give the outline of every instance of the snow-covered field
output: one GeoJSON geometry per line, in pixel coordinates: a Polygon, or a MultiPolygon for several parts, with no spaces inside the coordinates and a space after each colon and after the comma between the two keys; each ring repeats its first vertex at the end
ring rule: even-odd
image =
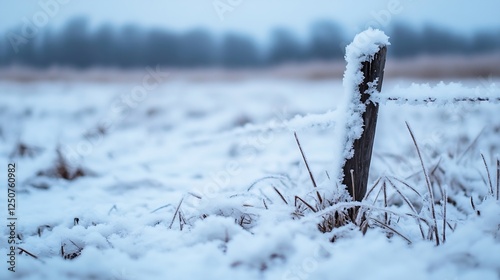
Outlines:
{"type": "MultiPolygon", "coordinates": [[[[496,199],[498,155],[500,151],[500,131],[499,104],[402,105],[392,101],[381,105],[369,185],[379,182],[365,202],[366,222],[359,226],[351,222],[324,233],[317,229],[324,218],[342,215],[345,193],[337,184],[339,134],[344,128],[336,117],[345,99],[342,81],[251,80],[228,82],[205,82],[181,81],[169,76],[156,87],[137,93],[141,80],[124,83],[60,82],[0,83],[0,157],[4,170],[0,172],[3,183],[7,181],[7,163],[16,163],[18,246],[38,258],[23,254],[17,256],[15,274],[7,270],[9,229],[5,226],[1,232],[2,279],[451,279],[500,279],[500,202],[496,199]],[[435,192],[435,212],[440,246],[436,245],[428,191],[421,164],[405,122],[411,126],[422,153],[425,167],[435,192]],[[332,201],[326,208],[318,205],[317,196],[294,137],[296,131],[323,199],[332,201]],[[299,201],[294,205],[295,195],[310,204],[317,212],[299,201]],[[449,197],[444,217],[443,192],[449,197]],[[490,185],[481,152],[488,166],[491,180],[490,185]]],[[[399,95],[410,81],[385,81],[384,93],[399,95]]],[[[3,222],[7,223],[6,188],[1,192],[3,222]]],[[[464,85],[481,88],[480,80],[465,80],[464,85]]]]}

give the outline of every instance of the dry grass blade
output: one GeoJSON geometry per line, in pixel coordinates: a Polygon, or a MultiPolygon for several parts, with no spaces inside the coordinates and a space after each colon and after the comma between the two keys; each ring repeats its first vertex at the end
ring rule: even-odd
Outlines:
{"type": "Polygon", "coordinates": [[[379,177],[373,185],[367,192],[365,195],[366,196],[362,199],[365,200],[369,197],[369,196],[371,193],[376,187],[379,183],[382,178],[383,177],[379,177]]]}
{"type": "Polygon", "coordinates": [[[483,128],[478,134],[475,138],[462,154],[457,161],[457,163],[461,163],[460,162],[464,157],[476,144],[483,132],[484,132],[485,128],[483,128]]]}
{"type": "Polygon", "coordinates": [[[82,248],[76,244],[76,243],[71,240],[69,240],[72,244],[80,250],[83,250],[83,248],[82,248]]]}
{"type": "Polygon", "coordinates": [[[316,214],[317,210],[304,200],[298,196],[295,196],[295,207],[297,207],[297,200],[301,201],[301,202],[314,212],[315,212],[316,214]]]}
{"type": "Polygon", "coordinates": [[[273,188],[280,197],[284,202],[284,203],[288,205],[288,203],[284,197],[278,189],[274,186],[273,187],[273,188]]]}
{"type": "Polygon", "coordinates": [[[114,211],[118,211],[118,210],[116,205],[113,205],[108,212],[108,217],[114,209],[114,211]]]}
{"type": "Polygon", "coordinates": [[[38,257],[37,256],[22,248],[18,246],[17,248],[19,249],[19,254],[25,253],[30,256],[36,259],[38,259],[38,257]]]}
{"type": "Polygon", "coordinates": [[[188,192],[188,194],[196,198],[201,200],[203,198],[199,195],[191,192],[188,192]]]}
{"type": "Polygon", "coordinates": [[[438,162],[437,163],[431,171],[430,174],[433,175],[440,166],[440,164],[442,160],[442,158],[439,158],[438,162]]]}
{"type": "Polygon", "coordinates": [[[438,178],[440,177],[433,174],[439,169],[440,161],[441,163],[441,158],[440,158],[437,164],[432,169],[429,176],[434,178],[438,186],[440,191],[441,197],[444,197],[444,193],[440,178],[438,178]]]}
{"type": "Polygon", "coordinates": [[[289,176],[285,175],[275,175],[271,176],[266,176],[255,181],[248,187],[247,191],[250,191],[254,186],[263,181],[270,179],[274,179],[280,181],[284,186],[288,186],[286,185],[285,178],[288,183],[293,183],[293,182],[289,176]]]}
{"type": "Polygon", "coordinates": [[[374,218],[370,218],[374,221],[383,227],[393,232],[404,239],[410,244],[412,244],[412,241],[408,238],[406,237],[402,234],[390,226],[386,224],[385,224],[378,220],[374,218]]]}
{"type": "Polygon", "coordinates": [[[456,228],[457,224],[455,222],[455,226],[453,226],[448,222],[446,223],[452,232],[454,232],[456,228]]]}
{"type": "Polygon", "coordinates": [[[185,219],[183,213],[182,215],[182,211],[179,211],[179,216],[178,214],[179,220],[179,225],[181,232],[183,229],[183,225],[187,223],[185,219]]]}
{"type": "Polygon", "coordinates": [[[429,193],[431,201],[429,202],[431,210],[432,217],[434,222],[434,232],[436,239],[436,245],[440,245],[439,237],[438,232],[437,222],[434,204],[435,203],[433,190],[432,187],[429,176],[428,176],[421,153],[419,148],[415,137],[408,123],[409,122],[405,122],[410,134],[418,155],[425,178],[429,193]]]}
{"type": "Polygon", "coordinates": [[[423,198],[421,194],[414,188],[406,182],[396,177],[390,177],[395,180],[396,180],[401,183],[407,187],[415,193],[421,198],[423,198]]]}
{"type": "Polygon", "coordinates": [[[484,156],[485,155],[481,153],[481,156],[487,173],[488,181],[490,189],[490,192],[493,197],[494,194],[493,187],[491,177],[489,170],[489,168],[484,156]]]}
{"type": "Polygon", "coordinates": [[[175,220],[176,217],[179,212],[180,207],[184,199],[184,196],[180,201],[176,209],[173,217],[171,222],[169,226],[169,229],[171,229],[175,220]]]}
{"type": "MultiPolygon", "coordinates": [[[[383,191],[384,203],[384,207],[386,208],[388,207],[387,194],[387,190],[386,181],[384,180],[382,187],[383,191]]],[[[385,224],[388,224],[388,213],[386,212],[384,212],[384,218],[385,224]]]]}
{"type": "Polygon", "coordinates": [[[498,158],[497,160],[497,175],[496,182],[497,180],[496,184],[497,182],[496,189],[496,194],[497,200],[500,200],[500,161],[498,158]]]}
{"type": "Polygon", "coordinates": [[[40,238],[42,234],[45,229],[51,229],[51,226],[49,225],[41,225],[43,226],[39,226],[37,229],[37,233],[40,238]]]}
{"type": "MultiPolygon", "coordinates": [[[[296,140],[298,146],[303,159],[310,176],[313,185],[317,190],[317,185],[306,158],[302,148],[296,132],[294,132],[294,136],[296,140]]],[[[323,201],[318,191],[316,191],[319,203],[322,204],[323,202],[323,201]]]]}
{"type": "Polygon", "coordinates": [[[476,207],[472,196],[470,198],[472,209],[475,211],[478,216],[480,216],[480,211],[475,209],[477,208],[476,207]]]}
{"type": "Polygon", "coordinates": [[[444,190],[443,207],[443,243],[447,242],[446,241],[446,231],[447,217],[446,219],[447,213],[447,192],[445,188],[444,190]]]}
{"type": "Polygon", "coordinates": [[[388,178],[386,178],[387,182],[392,186],[405,202],[415,214],[418,214],[412,203],[410,201],[407,196],[403,194],[399,188],[388,178]]]}
{"type": "Polygon", "coordinates": [[[373,204],[374,206],[377,201],[379,197],[382,192],[383,188],[381,187],[377,193],[377,194],[374,199],[373,202],[373,204]]]}
{"type": "MultiPolygon", "coordinates": [[[[394,183],[388,178],[386,178],[387,182],[392,186],[405,202],[410,208],[414,214],[418,215],[418,213],[415,208],[406,195],[404,195],[394,183]]],[[[421,224],[419,219],[416,219],[418,223],[420,232],[421,232],[422,238],[425,239],[425,235],[421,224]]]]}
{"type": "Polygon", "coordinates": [[[162,206],[158,208],[157,208],[149,213],[151,213],[151,214],[156,212],[162,209],[166,208],[173,205],[169,204],[168,204],[163,206],[162,206]]]}
{"type": "Polygon", "coordinates": [[[353,196],[352,200],[356,201],[355,185],[354,184],[355,180],[354,175],[354,171],[352,168],[350,171],[351,180],[352,184],[351,185],[351,189],[353,196]]]}

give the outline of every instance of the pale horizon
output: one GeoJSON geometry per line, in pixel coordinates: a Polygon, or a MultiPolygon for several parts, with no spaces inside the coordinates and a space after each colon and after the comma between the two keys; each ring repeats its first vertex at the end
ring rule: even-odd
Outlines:
{"type": "Polygon", "coordinates": [[[319,0],[307,3],[299,1],[286,2],[279,0],[268,3],[264,0],[240,1],[233,1],[234,5],[229,7],[226,0],[206,1],[189,0],[178,2],[153,0],[146,4],[137,0],[130,0],[124,5],[122,1],[111,0],[104,3],[93,0],[82,2],[67,0],[58,2],[54,0],[40,1],[28,0],[21,3],[11,1],[3,4],[0,13],[0,34],[23,24],[23,17],[33,22],[33,18],[44,9],[40,3],[55,3],[59,6],[43,28],[60,28],[69,20],[76,17],[86,17],[94,28],[107,23],[116,26],[131,24],[146,28],[162,28],[180,32],[195,28],[204,28],[216,34],[231,31],[246,34],[262,42],[268,39],[272,30],[278,27],[283,27],[291,30],[299,36],[306,36],[312,23],[319,20],[333,21],[345,28],[346,35],[352,36],[369,26],[386,27],[397,22],[404,22],[415,28],[420,28],[426,25],[433,25],[448,29],[461,34],[469,34],[476,31],[496,29],[500,27],[500,18],[496,15],[500,7],[500,2],[492,0],[481,1],[481,5],[468,1],[454,1],[452,6],[448,1],[412,0],[372,1],[368,3],[361,1],[335,1],[319,0]],[[216,10],[215,6],[226,7],[226,10],[216,10]]]}

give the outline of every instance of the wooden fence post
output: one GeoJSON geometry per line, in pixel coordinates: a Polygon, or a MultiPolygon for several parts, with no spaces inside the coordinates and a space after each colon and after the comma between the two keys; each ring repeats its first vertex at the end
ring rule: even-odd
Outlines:
{"type": "MultiPolygon", "coordinates": [[[[366,105],[366,110],[362,115],[364,126],[364,130],[362,135],[359,139],[355,140],[353,145],[354,155],[352,158],[347,160],[343,168],[344,179],[343,184],[347,186],[349,192],[353,200],[360,201],[363,199],[366,193],[373,146],[376,128],[378,113],[378,105],[371,102],[366,105]]],[[[366,102],[370,96],[366,92],[369,88],[369,83],[373,82],[378,79],[377,88],[379,93],[382,88],[387,49],[387,46],[381,46],[380,50],[376,53],[371,61],[363,62],[361,71],[364,73],[364,80],[359,86],[360,97],[362,104],[366,102]]]]}

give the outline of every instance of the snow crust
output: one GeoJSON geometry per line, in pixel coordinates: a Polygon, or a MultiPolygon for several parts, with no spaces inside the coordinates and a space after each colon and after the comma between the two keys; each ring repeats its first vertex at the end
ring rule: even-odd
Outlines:
{"type": "MultiPolygon", "coordinates": [[[[151,93],[150,99],[133,110],[94,146],[94,150],[77,164],[93,171],[92,175],[72,181],[35,175],[53,165],[56,146],[63,144],[73,147],[107,112],[115,97],[114,92],[126,92],[130,85],[56,84],[2,84],[0,154],[3,162],[15,160],[19,166],[19,231],[24,236],[19,245],[40,258],[19,255],[15,279],[63,279],[67,278],[132,279],[330,279],[334,273],[336,279],[497,279],[500,272],[500,233],[500,204],[487,195],[479,149],[491,151],[491,159],[499,149],[497,128],[497,105],[489,104],[447,109],[394,104],[389,102],[381,107],[375,151],[405,155],[405,159],[374,155],[373,174],[391,174],[405,178],[419,172],[419,164],[404,124],[405,119],[411,124],[429,164],[438,164],[447,172],[441,180],[450,186],[448,193],[457,203],[459,210],[448,204],[448,220],[455,230],[448,229],[447,243],[437,248],[433,242],[422,239],[413,219],[399,219],[398,230],[412,240],[412,246],[397,236],[387,239],[387,233],[379,228],[369,229],[366,235],[350,226],[324,234],[317,230],[318,215],[313,213],[299,220],[291,219],[294,195],[298,195],[311,202],[313,188],[290,129],[277,124],[289,124],[296,129],[321,192],[332,197],[336,182],[327,178],[325,168],[332,177],[336,169],[330,164],[337,160],[332,152],[339,141],[339,122],[335,115],[342,111],[343,87],[341,82],[315,82],[293,83],[259,81],[245,84],[188,84],[173,82],[151,93]],[[457,151],[457,139],[473,140],[484,126],[488,128],[458,164],[452,155],[457,151]],[[32,156],[11,156],[15,146],[19,140],[31,147],[40,147],[32,156]],[[178,202],[185,197],[180,210],[187,221],[181,232],[177,218],[169,229],[178,202]],[[69,254],[78,250],[72,242],[83,249],[80,256],[72,260],[64,260],[60,255],[61,244],[69,254]],[[241,213],[250,214],[253,219],[250,229],[236,223],[241,213]],[[270,199],[267,211],[259,198],[263,193],[270,199]],[[480,217],[471,209],[469,195],[473,196],[480,217]],[[273,123],[278,133],[259,132],[273,123]],[[466,188],[467,194],[450,187],[458,182],[466,188]],[[291,206],[284,203],[272,187],[277,187],[291,206]],[[187,192],[203,195],[202,201],[187,192]],[[38,235],[38,227],[50,225],[38,235]],[[334,235],[339,237],[334,244],[329,241],[334,235]],[[240,124],[244,119],[256,124],[240,124]],[[74,225],[74,217],[79,217],[79,225],[74,225]],[[213,139],[202,143],[195,139],[213,139]],[[228,132],[229,137],[215,137],[228,132]]],[[[423,193],[425,185],[417,175],[408,181],[423,193]]],[[[387,92],[395,92],[406,87],[388,82],[385,86],[387,92]]],[[[4,265],[0,271],[0,279],[13,279],[4,265]]],[[[410,209],[393,206],[392,211],[403,214],[410,209]]],[[[1,240],[6,240],[8,233],[4,227],[1,240]]],[[[6,248],[1,246],[0,255],[6,256],[6,248]]],[[[429,214],[423,210],[421,216],[428,218],[429,214]]],[[[413,200],[412,191],[404,190],[413,200]]],[[[495,169],[490,165],[493,179],[495,169]]],[[[467,141],[461,151],[467,150],[467,141]]]]}

